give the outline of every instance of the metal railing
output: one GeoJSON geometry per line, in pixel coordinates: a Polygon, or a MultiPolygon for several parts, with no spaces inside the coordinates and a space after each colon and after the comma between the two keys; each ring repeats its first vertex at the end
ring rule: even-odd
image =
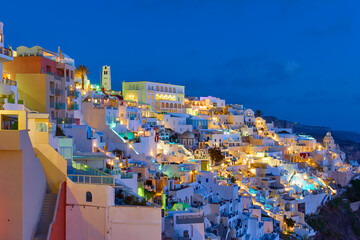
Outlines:
{"type": "Polygon", "coordinates": [[[63,89],[60,89],[56,88],[55,91],[55,95],[60,96],[58,95],[63,95],[63,89]]]}
{"type": "Polygon", "coordinates": [[[13,51],[11,49],[3,48],[5,47],[0,47],[0,54],[7,55],[5,56],[13,57],[13,51]]]}
{"type": "Polygon", "coordinates": [[[56,103],[55,106],[56,109],[65,109],[65,103],[56,103]]]}
{"type": "Polygon", "coordinates": [[[56,123],[59,124],[75,124],[77,120],[76,118],[56,118],[56,123]]]}
{"type": "Polygon", "coordinates": [[[67,92],[67,96],[69,97],[73,97],[77,98],[79,96],[79,92],[75,91],[68,90],[67,92]]]}
{"type": "Polygon", "coordinates": [[[50,102],[50,108],[54,108],[54,104],[55,106],[54,102],[50,102]]]}
{"type": "Polygon", "coordinates": [[[50,88],[51,95],[52,93],[54,96],[55,92],[55,89],[54,88],[50,88]]]}
{"type": "Polygon", "coordinates": [[[129,179],[133,178],[133,172],[124,173],[122,172],[120,173],[121,179],[129,179]]]}
{"type": "Polygon", "coordinates": [[[57,80],[61,80],[61,76],[57,75],[54,75],[54,78],[57,80]]]}
{"type": "Polygon", "coordinates": [[[79,110],[79,105],[77,104],[72,104],[70,105],[69,105],[67,109],[70,110],[79,110]]]}

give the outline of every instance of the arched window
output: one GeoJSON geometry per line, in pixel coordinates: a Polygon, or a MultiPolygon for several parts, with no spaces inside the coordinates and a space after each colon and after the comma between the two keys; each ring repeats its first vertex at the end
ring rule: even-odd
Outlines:
{"type": "Polygon", "coordinates": [[[159,86],[156,86],[156,91],[159,91],[159,86]]]}
{"type": "Polygon", "coordinates": [[[174,88],[173,87],[173,92],[176,93],[176,89],[174,88]]]}
{"type": "Polygon", "coordinates": [[[159,94],[156,94],[155,98],[157,99],[155,100],[159,100],[160,98],[159,94]]]}
{"type": "Polygon", "coordinates": [[[148,98],[150,101],[150,94],[148,94],[148,98]]]}
{"type": "Polygon", "coordinates": [[[168,92],[168,88],[166,86],[165,88],[165,92],[168,92]]]}
{"type": "Polygon", "coordinates": [[[86,193],[86,202],[92,202],[92,193],[88,191],[86,193]]]}
{"type": "Polygon", "coordinates": [[[178,107],[179,108],[181,108],[181,104],[179,102],[178,107]]]}
{"type": "Polygon", "coordinates": [[[164,89],[163,86],[161,86],[161,90],[163,93],[164,89]]]}
{"type": "Polygon", "coordinates": [[[166,103],[166,108],[169,108],[169,103],[166,103]]]}
{"type": "Polygon", "coordinates": [[[177,104],[175,102],[174,104],[174,108],[177,108],[177,104]]]}
{"type": "Polygon", "coordinates": [[[173,108],[173,103],[170,103],[170,108],[173,108]]]}
{"type": "Polygon", "coordinates": [[[169,91],[170,92],[172,92],[172,88],[170,86],[169,91]]]}

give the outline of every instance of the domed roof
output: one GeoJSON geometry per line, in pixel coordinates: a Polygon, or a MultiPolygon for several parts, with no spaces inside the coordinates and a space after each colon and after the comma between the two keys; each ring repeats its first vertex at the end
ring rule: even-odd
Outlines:
{"type": "Polygon", "coordinates": [[[194,134],[192,132],[188,131],[184,132],[181,136],[181,138],[186,139],[190,139],[195,138],[194,134]]]}
{"type": "Polygon", "coordinates": [[[326,137],[325,135],[324,139],[333,139],[333,138],[330,132],[327,132],[326,137]]]}

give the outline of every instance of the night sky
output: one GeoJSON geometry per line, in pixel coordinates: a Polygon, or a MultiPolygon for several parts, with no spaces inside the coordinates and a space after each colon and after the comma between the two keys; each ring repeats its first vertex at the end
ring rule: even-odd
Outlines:
{"type": "Polygon", "coordinates": [[[6,1],[6,11],[1,11],[0,20],[4,22],[5,44],[14,47],[39,45],[50,50],[56,51],[58,46],[66,53],[75,59],[76,64],[86,64],[91,70],[90,78],[95,84],[99,82],[101,66],[106,64],[112,66],[112,84],[114,89],[120,90],[122,81],[147,80],[186,85],[186,95],[197,96],[210,95],[225,98],[228,103],[238,103],[254,109],[261,109],[265,115],[271,115],[305,124],[328,126],[335,129],[360,131],[360,1],[356,0],[219,0],[190,0],[138,1],[134,0],[98,1],[56,1],[40,0],[35,1],[6,1]]]}

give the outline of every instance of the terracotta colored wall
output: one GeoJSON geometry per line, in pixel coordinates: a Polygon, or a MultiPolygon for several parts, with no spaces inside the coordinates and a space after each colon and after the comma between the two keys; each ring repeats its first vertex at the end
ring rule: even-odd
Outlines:
{"type": "Polygon", "coordinates": [[[10,73],[10,77],[12,80],[16,80],[16,74],[33,73],[41,73],[41,57],[39,56],[36,56],[32,57],[15,57],[12,61],[8,62],[4,62],[3,66],[4,70],[4,72],[9,73],[10,73]]]}
{"type": "Polygon", "coordinates": [[[61,185],[59,192],[60,193],[59,200],[56,212],[56,217],[54,222],[51,227],[50,231],[49,240],[65,240],[66,238],[66,182],[64,181],[61,185]]]}
{"type": "Polygon", "coordinates": [[[57,70],[56,67],[56,62],[51,60],[50,59],[39,56],[30,56],[28,57],[16,57],[12,60],[14,61],[6,62],[3,64],[4,72],[9,73],[10,73],[10,77],[12,80],[16,80],[16,74],[31,74],[46,73],[47,69],[47,65],[51,67],[51,72],[52,72],[59,75],[63,75],[63,73],[62,72],[57,70]]]}

